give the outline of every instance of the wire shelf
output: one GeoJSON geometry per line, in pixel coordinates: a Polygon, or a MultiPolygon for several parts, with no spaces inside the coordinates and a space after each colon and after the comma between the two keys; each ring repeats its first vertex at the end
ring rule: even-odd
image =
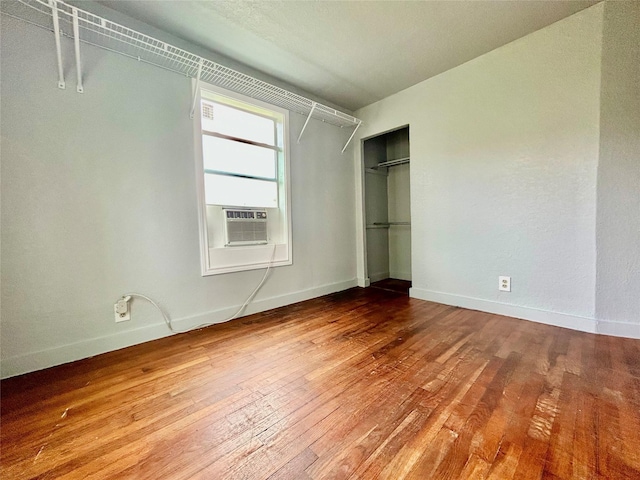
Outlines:
{"type": "Polygon", "coordinates": [[[57,7],[61,35],[73,38],[73,18],[75,9],[78,20],[78,37],[81,42],[92,45],[193,78],[197,77],[199,68],[201,68],[200,80],[308,116],[341,127],[358,127],[361,121],[350,115],[297,94],[242,73],[174,46],[58,0],[47,1],[43,0],[1,0],[0,11],[4,14],[19,19],[54,32],[53,11],[57,7]]]}

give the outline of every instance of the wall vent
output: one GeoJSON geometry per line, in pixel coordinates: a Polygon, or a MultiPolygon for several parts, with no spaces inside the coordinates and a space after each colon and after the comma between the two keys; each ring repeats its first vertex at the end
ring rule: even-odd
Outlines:
{"type": "Polygon", "coordinates": [[[207,119],[212,120],[214,120],[214,108],[212,104],[203,102],[202,105],[202,116],[207,119]]]}
{"type": "Polygon", "coordinates": [[[267,232],[267,212],[263,210],[231,209],[223,209],[223,213],[225,217],[225,246],[253,245],[260,244],[266,244],[268,239],[267,232]]]}

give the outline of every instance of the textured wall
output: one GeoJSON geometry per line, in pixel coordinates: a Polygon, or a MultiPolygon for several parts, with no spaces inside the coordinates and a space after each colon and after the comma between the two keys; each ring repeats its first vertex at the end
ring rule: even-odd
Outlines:
{"type": "MultiPolygon", "coordinates": [[[[595,294],[596,181],[599,133],[600,61],[603,5],[599,4],[521,39],[356,112],[365,122],[359,134],[362,138],[406,124],[410,124],[411,152],[412,273],[415,296],[554,323],[561,316],[561,324],[594,330],[595,294]],[[498,275],[512,276],[512,293],[498,292],[498,275]]],[[[356,170],[361,160],[356,150],[356,170]]]]}
{"type": "MultiPolygon", "coordinates": [[[[4,377],[152,339],[169,333],[158,313],[142,301],[134,300],[132,321],[114,324],[113,303],[123,293],[135,290],[157,299],[178,322],[181,328],[207,321],[220,321],[234,312],[261,279],[262,270],[202,278],[200,274],[198,228],[192,121],[188,115],[191,99],[191,81],[181,76],[88,46],[82,47],[85,70],[85,94],[75,93],[72,45],[64,39],[68,89],[56,89],[55,50],[51,33],[3,16],[1,61],[2,155],[2,372],[4,377]]],[[[257,298],[255,308],[262,309],[348,287],[355,282],[353,168],[340,151],[350,132],[315,121],[311,121],[300,144],[291,143],[293,266],[277,268],[257,298]]],[[[291,137],[296,138],[305,118],[291,114],[291,137]]]]}
{"type": "Polygon", "coordinates": [[[605,2],[603,47],[602,54],[602,77],[600,155],[598,170],[597,257],[597,287],[596,294],[597,316],[600,321],[609,321],[631,323],[636,326],[622,327],[629,333],[640,337],[640,2],[605,2]]]}

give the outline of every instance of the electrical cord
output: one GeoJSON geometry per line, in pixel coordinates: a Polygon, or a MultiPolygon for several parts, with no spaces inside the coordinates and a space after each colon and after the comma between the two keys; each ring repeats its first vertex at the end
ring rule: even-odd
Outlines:
{"type": "Polygon", "coordinates": [[[127,296],[131,297],[135,297],[145,299],[158,309],[161,313],[163,317],[165,322],[170,330],[175,333],[180,333],[175,331],[171,323],[171,319],[170,318],[159,304],[149,297],[139,293],[131,292],[126,294],[121,298],[126,298],[127,296]]]}
{"type": "MultiPolygon", "coordinates": [[[[160,311],[167,326],[172,333],[186,333],[190,331],[207,327],[220,322],[214,322],[204,323],[185,330],[177,330],[173,327],[171,319],[169,316],[159,304],[149,297],[140,293],[130,292],[123,295],[121,298],[132,297],[142,298],[150,303],[160,311]]],[[[269,263],[261,280],[257,286],[234,314],[234,315],[222,321],[224,322],[232,320],[238,317],[246,308],[257,294],[264,284],[271,270],[275,256],[277,245],[274,244],[269,263]]]]}

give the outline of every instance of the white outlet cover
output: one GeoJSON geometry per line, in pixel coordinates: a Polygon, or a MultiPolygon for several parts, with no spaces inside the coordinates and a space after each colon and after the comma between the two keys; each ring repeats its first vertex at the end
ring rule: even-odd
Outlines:
{"type": "Polygon", "coordinates": [[[130,309],[127,309],[126,313],[122,314],[119,314],[117,310],[117,304],[118,303],[114,304],[114,308],[115,322],[117,323],[130,320],[131,318],[131,314],[130,309]]]}
{"type": "Polygon", "coordinates": [[[508,276],[499,276],[499,290],[502,291],[510,292],[511,290],[511,278],[508,276]]]}

